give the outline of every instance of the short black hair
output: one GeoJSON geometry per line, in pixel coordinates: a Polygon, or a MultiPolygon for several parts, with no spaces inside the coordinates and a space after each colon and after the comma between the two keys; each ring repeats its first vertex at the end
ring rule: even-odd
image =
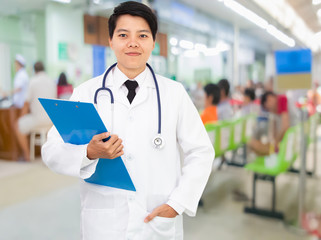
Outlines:
{"type": "Polygon", "coordinates": [[[209,96],[213,96],[212,104],[215,105],[217,105],[220,101],[220,89],[217,84],[215,84],[209,83],[211,84],[207,84],[204,88],[205,93],[209,96]]]}
{"type": "Polygon", "coordinates": [[[113,13],[108,20],[109,34],[110,39],[112,39],[118,18],[119,17],[128,14],[132,16],[137,16],[142,18],[145,19],[148,24],[150,28],[152,33],[153,39],[155,41],[158,28],[157,18],[156,16],[150,8],[144,4],[138,2],[132,1],[128,1],[120,4],[116,7],[114,9],[113,13]]]}
{"type": "Polygon", "coordinates": [[[271,91],[266,91],[261,97],[261,105],[265,110],[265,104],[267,100],[268,96],[273,95],[271,96],[276,96],[274,95],[276,94],[271,91]]]}
{"type": "Polygon", "coordinates": [[[45,70],[43,63],[41,61],[37,61],[34,65],[34,71],[37,73],[45,70]]]}
{"type": "Polygon", "coordinates": [[[255,94],[255,90],[252,88],[246,88],[244,91],[244,95],[249,97],[251,100],[252,101],[254,101],[256,97],[255,94]]]}
{"type": "Polygon", "coordinates": [[[218,86],[219,88],[224,90],[226,96],[227,96],[229,95],[230,87],[229,81],[226,79],[222,79],[218,82],[218,86]]]}

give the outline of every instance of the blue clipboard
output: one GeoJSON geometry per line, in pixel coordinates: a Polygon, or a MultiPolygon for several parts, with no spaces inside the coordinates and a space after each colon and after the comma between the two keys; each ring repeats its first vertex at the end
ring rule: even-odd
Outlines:
{"type": "MultiPolygon", "coordinates": [[[[92,103],[79,102],[51,99],[38,98],[40,102],[58,131],[65,143],[69,143],[79,145],[88,144],[94,135],[107,132],[106,128],[94,106],[92,103]]],[[[85,180],[86,182],[96,184],[117,188],[134,191],[136,190],[127,170],[120,156],[114,159],[99,159],[94,174],[85,180]]]]}

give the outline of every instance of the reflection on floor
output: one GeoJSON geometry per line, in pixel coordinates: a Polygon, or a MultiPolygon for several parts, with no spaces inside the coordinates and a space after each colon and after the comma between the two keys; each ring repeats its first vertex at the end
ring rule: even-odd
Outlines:
{"type": "MultiPolygon", "coordinates": [[[[2,240],[79,240],[79,211],[80,209],[78,179],[53,173],[45,167],[39,158],[35,162],[30,164],[19,162],[0,161],[0,231],[2,240]]],[[[300,234],[292,228],[280,221],[244,214],[243,207],[249,202],[232,194],[237,190],[244,193],[251,199],[251,192],[252,174],[240,168],[224,166],[222,170],[213,172],[203,196],[204,206],[199,208],[196,218],[191,218],[186,216],[184,220],[185,240],[210,240],[214,239],[223,240],[247,240],[251,239],[260,240],[309,240],[313,238],[300,234]]],[[[296,218],[298,206],[298,174],[288,173],[277,178],[277,209],[285,212],[287,222],[293,222],[296,218]]],[[[321,212],[321,190],[319,178],[308,178],[306,183],[306,199],[305,206],[308,211],[321,212]]],[[[261,181],[258,185],[258,206],[269,208],[271,203],[271,184],[261,181]]],[[[307,168],[311,168],[312,155],[310,150],[308,156],[309,163],[307,168]]],[[[319,163],[317,171],[319,177],[321,167],[319,163]]],[[[319,157],[321,152],[319,149],[319,157]]]]}

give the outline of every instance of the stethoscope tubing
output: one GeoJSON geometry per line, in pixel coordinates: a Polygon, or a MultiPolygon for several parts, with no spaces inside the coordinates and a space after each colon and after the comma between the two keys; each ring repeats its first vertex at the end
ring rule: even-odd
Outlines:
{"type": "MultiPolygon", "coordinates": [[[[161,104],[159,88],[158,83],[156,79],[156,76],[151,66],[147,63],[146,64],[147,66],[150,70],[152,74],[154,81],[156,89],[157,97],[158,115],[158,130],[157,132],[159,136],[161,133],[161,104]]],[[[106,90],[109,92],[111,99],[111,103],[113,107],[114,101],[114,97],[113,93],[110,89],[106,87],[106,80],[109,73],[117,64],[117,62],[108,68],[103,77],[102,87],[97,89],[94,96],[94,102],[97,106],[97,101],[98,93],[101,91],[106,90]]]]}

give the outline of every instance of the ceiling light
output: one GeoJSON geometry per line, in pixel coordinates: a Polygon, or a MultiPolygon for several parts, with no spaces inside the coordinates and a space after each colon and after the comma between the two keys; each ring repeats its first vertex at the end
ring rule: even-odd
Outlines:
{"type": "Polygon", "coordinates": [[[61,3],[68,4],[72,1],[70,0],[52,0],[52,1],[61,3]]]}
{"type": "Polygon", "coordinates": [[[179,42],[179,46],[182,48],[186,49],[190,49],[190,50],[194,48],[194,44],[191,42],[186,40],[182,40],[179,42]]]}
{"type": "Polygon", "coordinates": [[[260,27],[264,29],[268,26],[268,22],[267,21],[245,7],[237,2],[233,0],[224,0],[224,2],[225,6],[226,6],[232,10],[250,21],[260,27]]]}
{"type": "Polygon", "coordinates": [[[320,8],[317,12],[317,15],[320,19],[321,17],[321,10],[320,8]]]}
{"type": "Polygon", "coordinates": [[[294,47],[295,45],[295,40],[289,37],[285,34],[279,30],[274,26],[273,25],[269,25],[267,28],[267,32],[276,38],[280,41],[289,46],[290,47],[294,47]]]}
{"type": "Polygon", "coordinates": [[[178,55],[179,53],[179,49],[175,47],[171,47],[171,53],[174,55],[178,55]]]}
{"type": "Polygon", "coordinates": [[[315,5],[317,5],[321,3],[321,0],[312,0],[312,4],[315,5]]]}
{"type": "Polygon", "coordinates": [[[178,41],[175,37],[171,37],[170,39],[170,43],[172,46],[176,46],[178,42],[178,41]]]}

